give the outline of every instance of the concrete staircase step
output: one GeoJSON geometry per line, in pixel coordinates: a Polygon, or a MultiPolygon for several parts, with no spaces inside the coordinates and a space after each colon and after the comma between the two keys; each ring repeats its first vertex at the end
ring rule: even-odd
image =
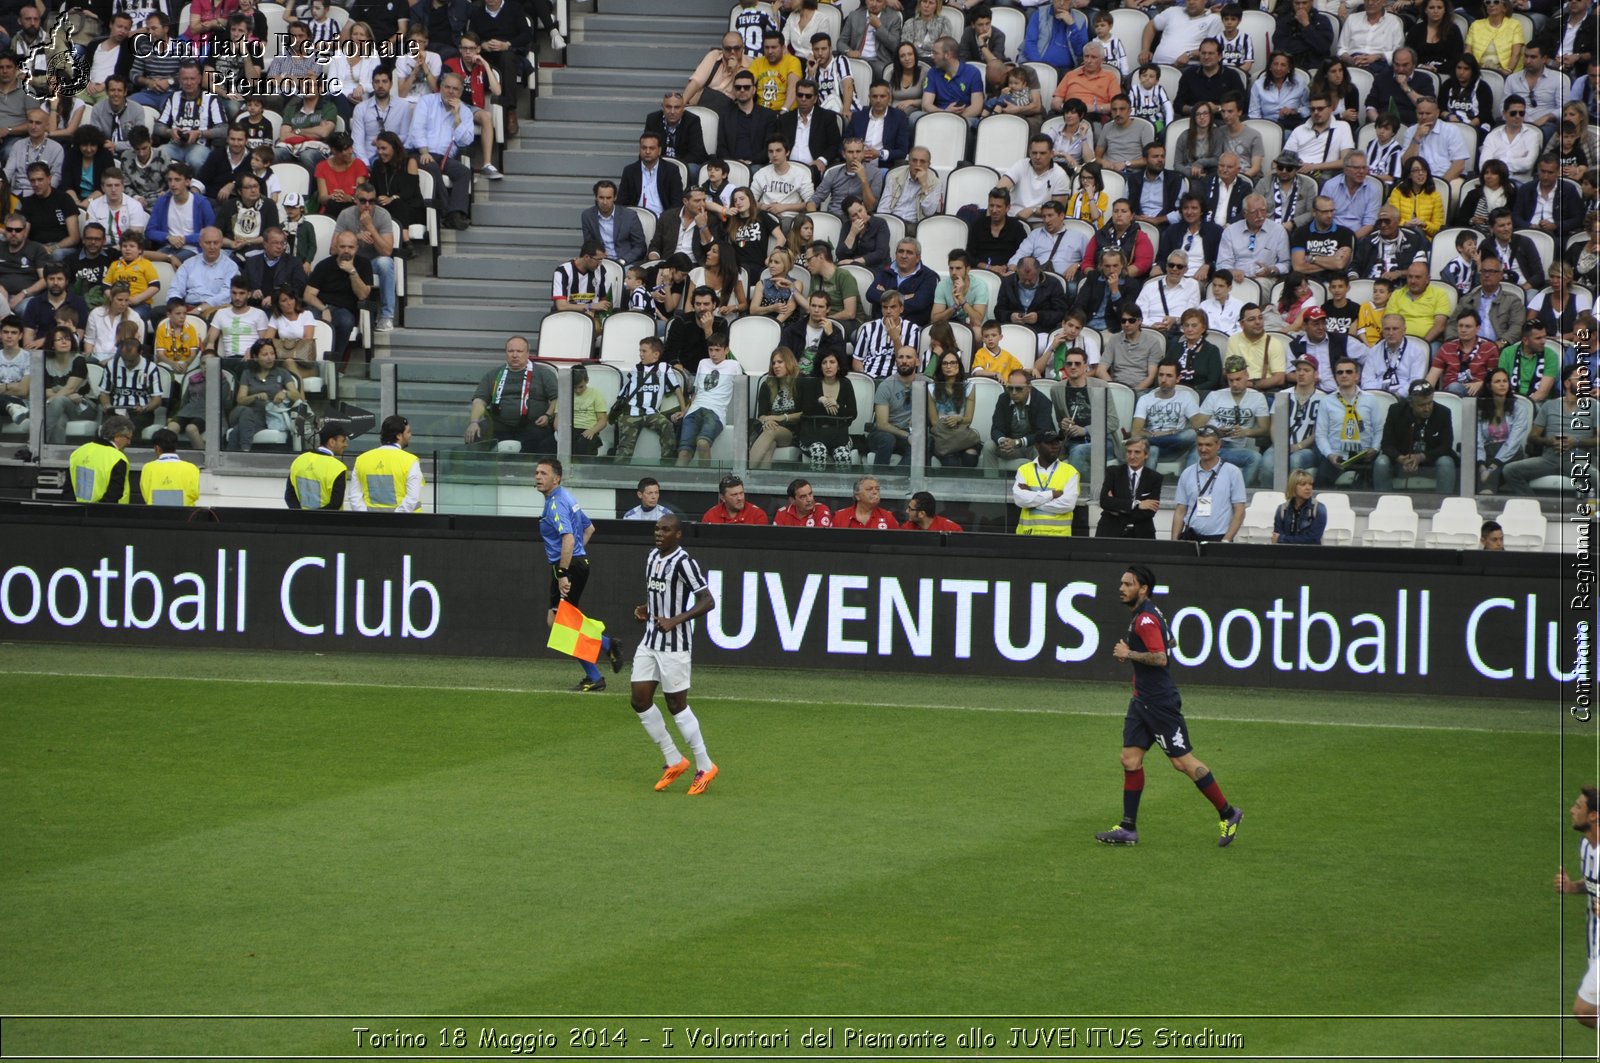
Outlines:
{"type": "MultiPolygon", "coordinates": [[[[674,13],[671,18],[652,20],[650,31],[662,37],[689,37],[700,43],[708,39],[714,43],[718,34],[727,30],[728,20],[725,13],[721,16],[694,16],[674,13]]],[[[600,39],[625,39],[640,32],[640,21],[635,17],[609,13],[610,5],[607,13],[585,16],[579,28],[579,38],[586,41],[600,39]]]]}

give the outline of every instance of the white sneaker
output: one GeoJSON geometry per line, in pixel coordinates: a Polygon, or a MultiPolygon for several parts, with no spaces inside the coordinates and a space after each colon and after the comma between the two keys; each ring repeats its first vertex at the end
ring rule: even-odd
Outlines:
{"type": "Polygon", "coordinates": [[[486,163],[479,171],[482,176],[491,181],[497,181],[503,179],[503,174],[492,164],[486,163]]]}
{"type": "Polygon", "coordinates": [[[565,50],[567,46],[567,41],[557,28],[550,31],[550,43],[553,49],[557,51],[561,51],[565,50]]]}
{"type": "Polygon", "coordinates": [[[392,318],[382,316],[375,326],[377,332],[383,333],[392,332],[395,326],[392,318]]]}

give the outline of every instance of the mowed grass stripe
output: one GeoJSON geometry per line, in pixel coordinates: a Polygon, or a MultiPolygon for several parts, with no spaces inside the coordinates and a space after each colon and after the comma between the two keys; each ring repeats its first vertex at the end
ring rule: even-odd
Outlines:
{"type": "Polygon", "coordinates": [[[728,769],[705,801],[653,794],[654,752],[617,699],[549,698],[533,713],[526,698],[484,694],[454,706],[428,691],[351,689],[264,707],[235,684],[137,684],[125,700],[144,709],[39,706],[6,719],[6,776],[20,778],[39,739],[69,741],[7,823],[7,853],[27,852],[29,816],[62,822],[55,843],[8,867],[6,994],[19,1011],[171,1011],[326,1011],[329,1003],[384,1012],[524,1011],[695,1012],[824,1011],[1128,1011],[1131,1000],[1168,1012],[1260,1010],[1236,1003],[1270,1001],[1285,1011],[1385,1011],[1414,998],[1422,1011],[1541,1010],[1565,991],[1553,974],[1555,948],[1504,917],[1548,879],[1544,796],[1483,792],[1484,771],[1512,780],[1537,775],[1551,747],[1534,736],[1462,737],[1441,757],[1436,736],[1320,730],[1315,743],[1255,725],[1215,722],[1196,737],[1227,790],[1249,813],[1240,846],[1218,853],[1210,810],[1187,782],[1163,767],[1152,770],[1140,850],[1103,850],[1086,839],[1117,815],[1116,735],[1101,718],[863,712],[859,706],[722,706],[702,714],[713,749],[728,769]],[[1417,808],[1445,811],[1445,827],[1418,821],[1417,808]],[[127,847],[116,860],[98,856],[119,837],[127,847]],[[1308,979],[1285,985],[1285,963],[1308,979]]]}

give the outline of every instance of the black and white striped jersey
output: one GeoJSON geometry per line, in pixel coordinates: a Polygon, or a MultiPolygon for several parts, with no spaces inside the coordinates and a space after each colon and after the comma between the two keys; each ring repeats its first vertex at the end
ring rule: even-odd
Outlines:
{"type": "Polygon", "coordinates": [[[691,609],[699,591],[707,587],[703,572],[697,562],[680,546],[669,554],[662,555],[659,549],[652,549],[646,561],[647,601],[648,615],[644,645],[659,652],[690,652],[692,648],[694,622],[690,621],[669,631],[662,631],[655,624],[656,619],[677,616],[691,609]]]}

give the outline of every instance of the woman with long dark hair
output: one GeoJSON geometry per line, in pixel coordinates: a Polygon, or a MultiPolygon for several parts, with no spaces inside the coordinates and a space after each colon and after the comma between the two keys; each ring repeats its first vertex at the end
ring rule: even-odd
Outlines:
{"type": "Polygon", "coordinates": [[[1387,202],[1400,211],[1400,224],[1423,230],[1430,239],[1442,229],[1444,224],[1444,201],[1427,160],[1418,154],[1405,163],[1404,177],[1391,192],[1387,202]]]}
{"type": "Polygon", "coordinates": [[[417,161],[408,155],[398,135],[390,130],[379,134],[375,144],[375,152],[369,178],[377,193],[377,202],[387,210],[401,230],[401,246],[398,252],[408,259],[413,253],[409,243],[409,230],[411,225],[424,223],[425,207],[421,194],[419,173],[417,161]]]}
{"type": "Polygon", "coordinates": [[[915,45],[908,41],[902,41],[896,50],[893,62],[885,73],[893,95],[893,105],[907,112],[920,114],[922,91],[928,68],[920,59],[915,45]]]}
{"type": "Polygon", "coordinates": [[[971,427],[975,411],[976,391],[968,384],[968,374],[957,348],[952,345],[941,350],[932,368],[933,379],[928,385],[927,408],[929,436],[929,453],[941,466],[975,468],[978,464],[982,448],[982,440],[971,427]]]}
{"type": "Polygon", "coordinates": [[[717,294],[719,313],[730,318],[744,313],[747,305],[746,289],[733,247],[724,240],[719,239],[706,246],[706,257],[703,266],[703,283],[717,294]]]}
{"type": "Polygon", "coordinates": [[[1474,126],[1481,135],[1486,134],[1492,129],[1494,113],[1492,92],[1482,79],[1478,61],[1470,52],[1458,57],[1454,67],[1454,77],[1442,78],[1443,83],[1438,100],[1443,120],[1474,126]]]}
{"type": "Polygon", "coordinates": [[[1532,421],[1532,402],[1520,402],[1512,393],[1510,373],[1504,368],[1495,368],[1490,373],[1477,399],[1477,458],[1479,494],[1492,494],[1498,492],[1503,466],[1521,457],[1532,421]]]}
{"type": "Polygon", "coordinates": [[[847,376],[839,355],[830,351],[818,356],[817,383],[803,394],[800,428],[800,447],[812,470],[818,472],[852,467],[857,456],[848,431],[858,413],[853,386],[847,376]]]}
{"type": "Polygon", "coordinates": [[[1450,9],[1445,0],[1425,0],[1422,19],[1413,25],[1407,35],[1406,42],[1416,55],[1418,68],[1434,73],[1445,71],[1455,59],[1466,51],[1462,36],[1451,15],[1450,9]]]}
{"type": "Polygon", "coordinates": [[[1452,221],[1455,226],[1470,226],[1487,234],[1489,228],[1489,217],[1498,209],[1512,207],[1516,193],[1516,187],[1504,162],[1497,159],[1484,161],[1480,168],[1479,184],[1464,195],[1452,221]]]}

